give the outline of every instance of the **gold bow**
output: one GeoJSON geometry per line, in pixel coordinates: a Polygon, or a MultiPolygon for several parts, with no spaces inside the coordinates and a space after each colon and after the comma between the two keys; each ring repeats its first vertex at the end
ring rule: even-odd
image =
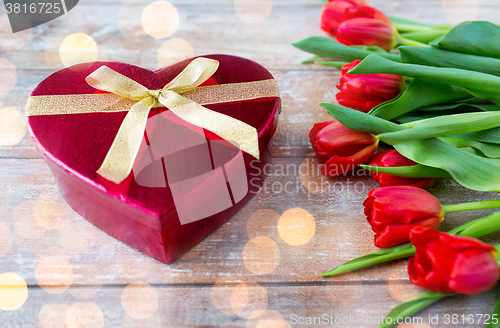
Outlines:
{"type": "Polygon", "coordinates": [[[279,96],[276,80],[267,80],[244,83],[228,84],[198,87],[213,75],[219,66],[218,61],[200,57],[194,60],[177,76],[163,88],[159,90],[150,90],[133,80],[105,66],[100,67],[86,78],[87,83],[95,88],[113,94],[104,94],[53,96],[32,96],[27,102],[27,116],[101,112],[109,112],[128,111],[113,142],[102,164],[97,173],[108,180],[119,184],[130,174],[144,134],[149,113],[152,108],[164,106],[185,121],[210,131],[255,157],[259,158],[258,134],[255,128],[230,116],[213,111],[201,105],[279,96]]]}

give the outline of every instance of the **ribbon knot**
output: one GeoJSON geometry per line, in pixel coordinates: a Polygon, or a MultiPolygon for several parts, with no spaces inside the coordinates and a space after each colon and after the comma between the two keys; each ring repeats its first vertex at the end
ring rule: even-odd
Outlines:
{"type": "Polygon", "coordinates": [[[158,103],[166,107],[185,121],[211,131],[259,159],[258,136],[257,130],[252,126],[223,114],[215,112],[181,95],[196,88],[210,78],[218,68],[218,61],[201,57],[194,60],[178,75],[161,90],[150,90],[137,82],[117,72],[106,66],[102,66],[95,71],[86,78],[87,83],[97,89],[113,93],[119,96],[137,101],[131,108],[123,121],[110,149],[97,173],[107,179],[116,183],[122,182],[131,172],[140,147],[150,110],[158,103]],[[245,134],[244,138],[234,137],[241,132],[245,134]],[[225,124],[233,127],[233,131],[229,128],[225,124]]]}
{"type": "Polygon", "coordinates": [[[161,89],[157,90],[149,90],[149,92],[150,96],[154,97],[157,101],[158,100],[162,91],[161,89]]]}

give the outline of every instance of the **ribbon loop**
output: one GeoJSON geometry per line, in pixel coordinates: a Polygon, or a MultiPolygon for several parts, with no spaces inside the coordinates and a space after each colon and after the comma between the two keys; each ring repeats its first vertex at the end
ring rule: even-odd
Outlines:
{"type": "Polygon", "coordinates": [[[164,87],[164,90],[171,90],[177,93],[181,94],[191,90],[197,87],[207,81],[217,70],[219,65],[218,61],[206,58],[200,57],[195,59],[178,75],[164,87]]]}
{"type": "Polygon", "coordinates": [[[131,99],[137,101],[139,101],[150,95],[147,88],[133,80],[117,72],[106,66],[102,66],[85,78],[86,82],[93,87],[100,90],[113,93],[122,97],[131,99]]]}

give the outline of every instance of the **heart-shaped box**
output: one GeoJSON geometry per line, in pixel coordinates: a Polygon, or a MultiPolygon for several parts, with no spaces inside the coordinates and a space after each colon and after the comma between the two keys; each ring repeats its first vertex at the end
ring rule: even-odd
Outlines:
{"type": "MultiPolygon", "coordinates": [[[[268,144],[276,130],[281,106],[279,96],[262,95],[249,100],[237,100],[203,105],[212,111],[229,116],[256,128],[260,155],[258,160],[217,135],[183,120],[164,107],[156,106],[149,113],[143,139],[131,174],[121,183],[113,183],[96,173],[105,159],[126,116],[126,111],[107,112],[93,111],[86,113],[51,113],[47,115],[30,115],[29,111],[37,111],[32,102],[28,102],[28,127],[38,149],[50,167],[63,196],[71,207],[89,221],[112,236],[150,256],[166,263],[170,263],[208,236],[238,211],[259,189],[265,177],[265,166],[269,160],[268,144]]],[[[190,58],[154,72],[128,64],[112,62],[96,62],[77,65],[54,73],[38,85],[29,99],[44,99],[43,106],[50,107],[54,98],[62,99],[76,95],[103,94],[87,83],[86,78],[102,66],[106,66],[151,90],[161,89],[182,72],[196,58],[190,58]]],[[[243,58],[226,55],[209,55],[202,57],[218,61],[220,66],[211,77],[199,87],[214,85],[246,85],[263,81],[275,82],[271,74],[261,65],[243,58]]],[[[43,108],[47,113],[52,110],[43,108]]]]}

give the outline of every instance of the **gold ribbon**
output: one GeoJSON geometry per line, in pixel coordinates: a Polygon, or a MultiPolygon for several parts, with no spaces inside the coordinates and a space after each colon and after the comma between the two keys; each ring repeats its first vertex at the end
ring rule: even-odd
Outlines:
{"type": "Polygon", "coordinates": [[[97,173],[107,179],[119,184],[130,174],[144,134],[149,113],[152,108],[164,106],[185,121],[210,131],[255,157],[259,159],[258,134],[255,128],[230,116],[210,110],[202,105],[257,99],[280,96],[275,79],[243,83],[228,84],[198,87],[213,75],[218,68],[218,61],[201,57],[194,60],[178,75],[163,88],[158,90],[150,90],[133,80],[105,66],[100,67],[86,78],[87,83],[93,87],[112,94],[90,94],[55,96],[34,96],[29,98],[26,111],[28,116],[88,113],[104,113],[128,111],[113,142],[102,164],[97,173]]]}

